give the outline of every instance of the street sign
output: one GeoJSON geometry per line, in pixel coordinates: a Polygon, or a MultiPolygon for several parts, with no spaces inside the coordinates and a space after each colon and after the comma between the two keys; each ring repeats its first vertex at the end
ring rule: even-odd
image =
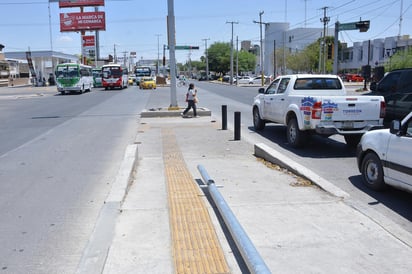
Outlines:
{"type": "Polygon", "coordinates": [[[339,31],[348,30],[356,30],[357,28],[356,26],[357,22],[351,22],[353,23],[349,23],[339,24],[339,31]]]}
{"type": "MultiPolygon", "coordinates": [[[[198,50],[199,48],[199,46],[192,46],[184,45],[182,46],[175,46],[175,50],[198,50]]],[[[169,46],[167,46],[167,49],[169,49],[169,46]]]]}
{"type": "Polygon", "coordinates": [[[349,23],[339,24],[339,31],[350,30],[354,30],[359,29],[360,32],[365,32],[369,29],[370,23],[369,19],[368,21],[363,21],[353,22],[349,23]]]}

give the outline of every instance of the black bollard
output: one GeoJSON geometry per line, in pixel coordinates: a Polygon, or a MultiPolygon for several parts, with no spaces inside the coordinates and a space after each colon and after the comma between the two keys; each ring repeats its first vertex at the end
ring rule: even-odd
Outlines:
{"type": "Polygon", "coordinates": [[[222,108],[222,130],[227,130],[227,105],[222,105],[221,110],[222,108]]]}
{"type": "Polygon", "coordinates": [[[240,132],[241,124],[241,112],[237,111],[238,112],[234,112],[234,140],[240,140],[241,138],[241,130],[240,132]]]}

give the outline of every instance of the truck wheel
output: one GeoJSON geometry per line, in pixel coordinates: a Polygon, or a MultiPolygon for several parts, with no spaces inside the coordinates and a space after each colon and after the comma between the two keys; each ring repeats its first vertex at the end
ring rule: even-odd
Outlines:
{"type": "Polygon", "coordinates": [[[256,106],[253,110],[253,122],[255,130],[263,130],[265,127],[265,121],[261,119],[258,108],[256,106]]]}
{"type": "Polygon", "coordinates": [[[347,145],[353,148],[357,148],[356,147],[360,141],[362,136],[361,134],[355,134],[351,135],[344,135],[344,138],[347,145]]]}
{"type": "Polygon", "coordinates": [[[383,179],[383,170],[382,165],[380,160],[376,154],[372,152],[368,152],[370,153],[366,154],[362,162],[361,168],[362,178],[365,185],[369,188],[378,191],[385,190],[386,186],[383,179]]]}
{"type": "Polygon", "coordinates": [[[287,140],[289,144],[293,147],[298,148],[304,146],[305,142],[306,142],[307,136],[306,132],[300,130],[298,126],[298,124],[296,118],[292,118],[288,121],[287,128],[287,140]]]}

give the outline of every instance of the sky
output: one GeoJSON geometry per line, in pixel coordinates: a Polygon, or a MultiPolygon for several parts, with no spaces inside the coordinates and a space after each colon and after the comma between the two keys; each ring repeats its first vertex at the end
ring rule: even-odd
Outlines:
{"type": "MultiPolygon", "coordinates": [[[[328,26],[333,28],[336,21],[343,23],[355,22],[359,20],[370,20],[370,28],[368,32],[361,33],[356,30],[340,32],[339,39],[350,46],[354,42],[400,35],[412,35],[412,0],[341,0],[337,1],[327,0],[202,0],[105,0],[105,6],[99,7],[99,11],[104,11],[106,18],[106,30],[100,32],[100,53],[102,58],[114,53],[115,47],[118,56],[136,51],[138,59],[157,59],[158,54],[163,57],[163,45],[167,44],[167,23],[168,3],[174,3],[176,45],[199,46],[199,50],[176,50],[176,61],[185,63],[189,60],[198,60],[205,54],[205,47],[217,42],[230,42],[232,37],[232,24],[234,41],[250,40],[254,44],[259,44],[260,38],[259,25],[253,21],[259,21],[259,13],[263,11],[262,22],[289,22],[291,29],[303,27],[314,28],[324,28],[320,18],[324,18],[324,9],[330,20],[328,26]]],[[[5,45],[4,52],[23,51],[52,50],[69,54],[81,54],[80,34],[75,32],[60,32],[60,23],[59,14],[67,12],[79,12],[81,8],[59,8],[58,3],[50,3],[46,0],[0,0],[0,44],[5,45]]],[[[85,11],[94,11],[94,8],[86,8],[85,11]]]]}

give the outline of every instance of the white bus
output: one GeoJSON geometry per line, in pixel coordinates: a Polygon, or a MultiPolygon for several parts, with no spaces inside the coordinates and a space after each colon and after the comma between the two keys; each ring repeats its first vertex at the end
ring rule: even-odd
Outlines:
{"type": "Polygon", "coordinates": [[[73,92],[82,93],[86,91],[91,91],[93,84],[92,67],[80,64],[72,63],[57,64],[55,71],[57,88],[59,92],[63,95],[67,92],[73,92]]]}
{"type": "Polygon", "coordinates": [[[119,64],[108,64],[102,66],[102,84],[106,91],[108,88],[112,89],[116,87],[119,87],[120,89],[127,88],[128,86],[128,69],[125,67],[119,64]]]}

